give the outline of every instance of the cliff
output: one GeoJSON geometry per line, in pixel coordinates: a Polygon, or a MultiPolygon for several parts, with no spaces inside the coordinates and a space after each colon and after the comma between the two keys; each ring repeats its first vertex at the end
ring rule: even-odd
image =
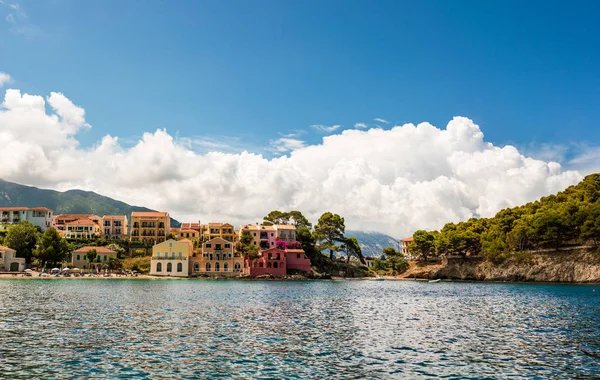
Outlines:
{"type": "Polygon", "coordinates": [[[496,264],[481,258],[449,259],[443,263],[424,265],[416,265],[406,273],[404,277],[453,279],[460,280],[492,281],[545,282],[580,283],[600,283],[600,254],[596,249],[585,248],[581,249],[564,250],[551,252],[524,252],[510,257],[504,262],[496,264]]]}

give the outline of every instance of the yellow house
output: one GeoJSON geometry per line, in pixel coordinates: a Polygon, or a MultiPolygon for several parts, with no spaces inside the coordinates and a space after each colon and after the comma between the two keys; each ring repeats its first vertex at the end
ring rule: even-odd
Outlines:
{"type": "Polygon", "coordinates": [[[191,258],[191,269],[192,275],[207,274],[212,274],[226,276],[235,276],[240,274],[242,270],[244,260],[242,256],[235,248],[235,243],[229,241],[222,238],[215,238],[203,243],[200,251],[196,256],[191,258]]]}
{"type": "Polygon", "coordinates": [[[185,239],[180,241],[170,239],[161,243],[154,245],[152,251],[150,274],[157,276],[188,277],[189,273],[189,264],[193,249],[193,245],[191,241],[185,239]]]}
{"type": "Polygon", "coordinates": [[[165,241],[170,232],[170,218],[168,212],[133,212],[131,216],[131,241],[139,241],[147,243],[159,243],[165,241]]]}
{"type": "Polygon", "coordinates": [[[234,226],[228,223],[209,223],[202,226],[201,230],[202,232],[202,240],[207,241],[216,238],[221,238],[230,242],[236,242],[236,236],[234,226]]]}
{"type": "Polygon", "coordinates": [[[117,258],[117,252],[111,250],[102,246],[85,246],[72,252],[72,263],[71,261],[72,268],[77,268],[87,270],[93,269],[96,272],[100,272],[106,264],[107,266],[111,258],[117,258]],[[95,249],[96,255],[94,261],[90,262],[87,257],[88,252],[95,249]]]}

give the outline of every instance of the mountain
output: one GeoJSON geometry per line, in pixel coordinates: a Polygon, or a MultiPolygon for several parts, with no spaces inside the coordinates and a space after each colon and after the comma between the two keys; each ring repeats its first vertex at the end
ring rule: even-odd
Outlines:
{"type": "MultiPolygon", "coordinates": [[[[70,190],[61,192],[17,184],[0,179],[0,207],[46,207],[53,210],[54,214],[75,213],[92,213],[100,216],[107,215],[126,215],[129,219],[133,211],[156,211],[144,207],[132,206],[120,201],[88,191],[78,190],[70,190]]],[[[181,223],[171,217],[171,227],[178,227],[181,223]]]]}
{"type": "Polygon", "coordinates": [[[367,232],[350,230],[346,230],[345,234],[347,237],[354,236],[358,241],[361,247],[364,256],[373,256],[378,257],[382,255],[383,248],[391,246],[398,250],[400,249],[398,240],[390,236],[376,232],[367,232]]]}

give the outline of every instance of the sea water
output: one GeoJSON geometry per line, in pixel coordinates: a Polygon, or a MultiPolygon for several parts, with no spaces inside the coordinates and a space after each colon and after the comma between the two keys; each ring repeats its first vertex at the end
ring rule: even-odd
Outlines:
{"type": "Polygon", "coordinates": [[[52,279],[12,280],[0,280],[0,378],[219,378],[312,378],[316,379],[383,378],[419,378],[438,377],[462,379],[503,378],[600,378],[600,286],[519,284],[439,283],[404,281],[315,281],[297,282],[261,281],[52,279]]]}

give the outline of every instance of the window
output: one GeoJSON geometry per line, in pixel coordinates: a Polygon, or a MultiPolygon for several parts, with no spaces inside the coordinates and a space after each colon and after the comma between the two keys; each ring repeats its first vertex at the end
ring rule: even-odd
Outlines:
{"type": "Polygon", "coordinates": [[[231,244],[225,244],[225,247],[226,249],[231,247],[231,244]]]}
{"type": "Polygon", "coordinates": [[[211,264],[208,262],[207,262],[205,267],[205,271],[208,272],[212,271],[211,270],[211,264]]]}
{"type": "Polygon", "coordinates": [[[275,245],[274,244],[274,242],[271,242],[271,246],[275,245]]]}
{"type": "Polygon", "coordinates": [[[171,258],[174,259],[175,259],[175,252],[172,252],[171,258]]]}
{"type": "Polygon", "coordinates": [[[278,262],[274,262],[273,264],[273,268],[278,268],[278,262]]]}
{"type": "MultiPolygon", "coordinates": [[[[79,262],[80,258],[80,254],[79,256],[78,254],[76,260],[78,260],[79,262]]],[[[0,254],[0,259],[1,257],[1,252],[0,254]]]]}
{"type": "Polygon", "coordinates": [[[224,263],[223,268],[224,272],[228,272],[228,263],[224,263]]]}
{"type": "Polygon", "coordinates": [[[256,232],[255,233],[254,231],[253,236],[256,236],[256,232]]]}
{"type": "Polygon", "coordinates": [[[107,257],[105,254],[104,257],[103,261],[107,261],[107,257]]]}
{"type": "Polygon", "coordinates": [[[182,272],[182,263],[178,263],[177,266],[177,272],[182,272]]]}
{"type": "Polygon", "coordinates": [[[172,247],[172,244],[174,243],[169,243],[169,247],[172,247]]]}
{"type": "Polygon", "coordinates": [[[220,265],[217,261],[217,263],[215,263],[215,270],[217,273],[220,269],[220,265]]]}
{"type": "Polygon", "coordinates": [[[168,259],[168,252],[165,252],[164,254],[164,258],[167,259],[168,259]]]}
{"type": "Polygon", "coordinates": [[[234,271],[240,271],[241,267],[240,269],[240,265],[239,263],[235,263],[234,267],[234,271]]]}
{"type": "Polygon", "coordinates": [[[271,233],[271,237],[275,236],[274,235],[274,233],[271,233]]]}
{"type": "Polygon", "coordinates": [[[172,263],[168,263],[167,266],[167,267],[166,271],[168,272],[172,272],[172,263]]]}
{"type": "Polygon", "coordinates": [[[193,270],[195,272],[199,272],[199,263],[194,263],[193,270]]]}
{"type": "Polygon", "coordinates": [[[221,244],[216,244],[215,250],[216,249],[217,250],[221,250],[222,249],[221,244]]]}
{"type": "Polygon", "coordinates": [[[207,248],[211,248],[211,243],[206,243],[205,246],[207,248]]]}
{"type": "Polygon", "coordinates": [[[182,259],[182,252],[179,252],[179,259],[182,259]]]}
{"type": "Polygon", "coordinates": [[[158,262],[160,263],[157,263],[156,270],[157,272],[161,272],[162,270],[162,263],[158,262]]]}
{"type": "Polygon", "coordinates": [[[300,259],[300,254],[297,254],[297,259],[300,259]]]}

